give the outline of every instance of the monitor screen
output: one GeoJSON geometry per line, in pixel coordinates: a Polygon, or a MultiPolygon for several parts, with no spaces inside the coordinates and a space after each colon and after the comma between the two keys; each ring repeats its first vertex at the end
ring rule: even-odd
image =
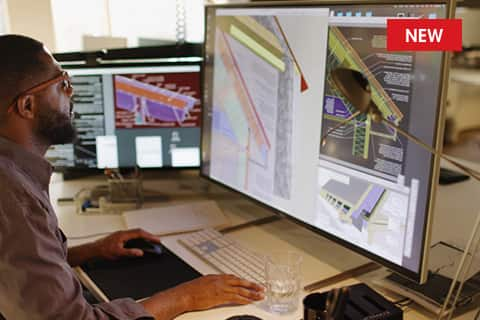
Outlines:
{"type": "Polygon", "coordinates": [[[73,97],[75,116],[74,123],[78,133],[76,141],[72,144],[51,146],[47,153],[47,157],[56,168],[99,168],[138,167],[145,168],[180,167],[198,167],[200,160],[199,150],[201,113],[200,94],[200,65],[171,65],[169,66],[137,67],[84,68],[68,70],[71,76],[74,89],[73,97]]]}
{"type": "Polygon", "coordinates": [[[386,47],[386,19],[391,17],[432,18],[446,18],[447,6],[438,2],[425,5],[411,4],[355,5],[305,6],[288,4],[211,6],[206,11],[207,24],[203,99],[204,105],[202,148],[202,175],[238,191],[289,216],[310,228],[395,270],[419,281],[425,276],[424,258],[429,206],[433,185],[433,157],[389,127],[375,123],[367,116],[359,116],[331,133],[325,143],[321,145],[321,137],[331,128],[354,112],[353,107],[332,83],[330,72],[339,66],[361,71],[370,83],[373,100],[386,118],[431,145],[436,145],[444,60],[443,54],[436,52],[387,52],[386,47]]]}

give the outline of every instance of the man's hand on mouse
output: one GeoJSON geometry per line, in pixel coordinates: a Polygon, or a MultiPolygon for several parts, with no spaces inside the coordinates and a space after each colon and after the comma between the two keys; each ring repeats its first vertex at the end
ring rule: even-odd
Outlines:
{"type": "Polygon", "coordinates": [[[122,257],[138,257],[143,256],[144,252],[140,249],[134,248],[129,249],[124,247],[125,242],[132,239],[141,238],[156,243],[161,243],[160,239],[156,236],[141,229],[130,229],[132,230],[120,231],[116,232],[104,238],[98,240],[93,243],[92,244],[97,253],[97,258],[112,259],[116,259],[122,257]]]}

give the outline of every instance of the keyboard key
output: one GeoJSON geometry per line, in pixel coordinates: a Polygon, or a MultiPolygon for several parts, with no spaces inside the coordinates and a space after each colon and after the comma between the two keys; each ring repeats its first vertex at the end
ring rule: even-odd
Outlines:
{"type": "Polygon", "coordinates": [[[207,229],[200,231],[185,235],[180,239],[180,243],[202,259],[207,262],[220,272],[227,274],[233,274],[244,279],[264,285],[265,280],[264,267],[265,263],[263,258],[250,250],[240,245],[232,239],[213,229],[207,229]]]}

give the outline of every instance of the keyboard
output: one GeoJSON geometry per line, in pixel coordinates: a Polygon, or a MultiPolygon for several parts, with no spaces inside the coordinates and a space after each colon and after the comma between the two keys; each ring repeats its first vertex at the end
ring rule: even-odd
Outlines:
{"type": "Polygon", "coordinates": [[[213,229],[206,229],[182,236],[178,241],[182,245],[202,260],[220,272],[226,274],[232,274],[244,279],[261,284],[265,284],[265,258],[251,251],[229,237],[213,229]]]}

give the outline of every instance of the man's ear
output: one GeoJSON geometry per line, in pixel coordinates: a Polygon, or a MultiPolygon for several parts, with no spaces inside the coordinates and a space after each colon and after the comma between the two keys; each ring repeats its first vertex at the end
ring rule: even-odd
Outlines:
{"type": "Polygon", "coordinates": [[[19,116],[20,116],[27,119],[33,119],[35,115],[35,106],[36,108],[35,97],[32,95],[25,95],[17,99],[17,108],[19,116]]]}

